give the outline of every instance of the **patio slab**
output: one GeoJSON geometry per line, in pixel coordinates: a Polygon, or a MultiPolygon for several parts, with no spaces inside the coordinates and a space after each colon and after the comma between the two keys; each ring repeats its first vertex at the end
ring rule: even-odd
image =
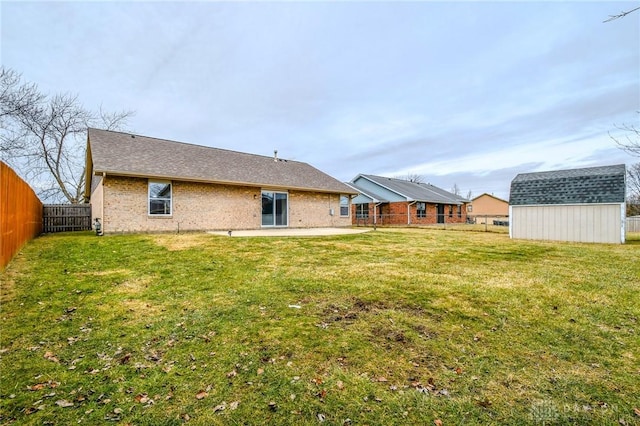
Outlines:
{"type": "Polygon", "coordinates": [[[270,229],[248,230],[216,231],[209,231],[208,234],[218,235],[222,235],[234,237],[247,237],[284,236],[320,236],[343,235],[364,233],[373,230],[370,228],[268,228],[270,229]]]}

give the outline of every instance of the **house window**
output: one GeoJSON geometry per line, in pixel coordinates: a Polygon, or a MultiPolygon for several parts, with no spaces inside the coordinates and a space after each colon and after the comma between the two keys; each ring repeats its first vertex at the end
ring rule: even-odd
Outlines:
{"type": "Polygon", "coordinates": [[[345,195],[341,195],[340,198],[340,216],[344,217],[348,217],[349,215],[349,196],[345,195]]]}
{"type": "Polygon", "coordinates": [[[449,205],[449,217],[452,218],[453,216],[453,205],[449,205]]]}
{"type": "Polygon", "coordinates": [[[262,191],[262,226],[288,226],[288,194],[286,193],[266,191],[262,191]]]}
{"type": "Polygon", "coordinates": [[[356,218],[361,219],[368,219],[369,217],[369,204],[367,203],[363,203],[361,204],[357,204],[356,207],[356,218]]]}
{"type": "Polygon", "coordinates": [[[462,216],[462,205],[458,205],[457,210],[457,214],[458,218],[461,218],[462,216]]]}
{"type": "Polygon", "coordinates": [[[154,216],[172,216],[172,186],[171,182],[163,181],[149,181],[148,188],[148,214],[154,216]]]}
{"type": "Polygon", "coordinates": [[[468,204],[467,207],[467,212],[469,213],[473,212],[473,208],[472,204],[468,204]]]}
{"type": "Polygon", "coordinates": [[[417,211],[417,217],[420,218],[425,218],[426,216],[426,203],[422,202],[418,202],[416,205],[417,211]]]}

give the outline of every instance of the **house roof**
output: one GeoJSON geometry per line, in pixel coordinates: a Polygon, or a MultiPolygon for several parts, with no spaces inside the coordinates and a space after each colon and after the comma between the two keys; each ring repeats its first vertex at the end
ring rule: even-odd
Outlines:
{"type": "Polygon", "coordinates": [[[505,200],[491,194],[487,193],[484,193],[480,195],[475,197],[471,200],[472,202],[482,197],[490,197],[501,202],[507,203],[509,202],[505,200]]]}
{"type": "Polygon", "coordinates": [[[88,132],[87,159],[87,188],[90,188],[90,179],[93,174],[105,174],[173,180],[179,180],[266,187],[277,189],[292,189],[334,193],[357,194],[355,190],[306,163],[203,146],[125,133],[89,128],[88,132]]]}
{"type": "Polygon", "coordinates": [[[626,171],[624,163],[619,165],[530,173],[518,174],[511,183],[510,200],[510,205],[570,204],[617,203],[625,202],[625,175],[626,171]]]}
{"type": "Polygon", "coordinates": [[[370,175],[360,174],[349,184],[370,198],[377,200],[377,202],[390,202],[382,191],[378,192],[374,188],[368,187],[366,188],[361,184],[356,183],[360,178],[364,179],[399,195],[409,201],[415,201],[459,205],[469,201],[464,198],[427,183],[420,183],[399,179],[370,175]]]}

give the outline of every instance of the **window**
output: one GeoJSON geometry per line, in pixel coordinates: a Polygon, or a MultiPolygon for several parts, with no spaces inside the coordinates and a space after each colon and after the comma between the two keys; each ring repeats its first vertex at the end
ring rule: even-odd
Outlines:
{"type": "Polygon", "coordinates": [[[341,195],[340,198],[340,216],[344,217],[348,217],[349,215],[349,196],[345,195],[341,195]]]}
{"type": "Polygon", "coordinates": [[[172,216],[172,186],[171,182],[153,181],[149,181],[148,188],[148,214],[155,216],[172,216]]]}
{"type": "Polygon", "coordinates": [[[462,216],[462,205],[458,205],[457,210],[457,214],[458,218],[461,218],[462,216]]]}
{"type": "Polygon", "coordinates": [[[473,208],[472,204],[468,204],[467,207],[467,212],[471,213],[472,211],[473,213],[473,208]]]}
{"type": "Polygon", "coordinates": [[[451,205],[449,205],[449,217],[452,218],[453,216],[453,206],[451,205]]]}
{"type": "Polygon", "coordinates": [[[426,203],[422,202],[418,202],[416,205],[417,213],[417,217],[420,218],[425,218],[426,216],[426,203]]]}
{"type": "Polygon", "coordinates": [[[369,204],[367,203],[364,203],[360,204],[356,204],[356,218],[361,219],[368,219],[369,217],[369,204]]]}
{"type": "Polygon", "coordinates": [[[262,226],[288,226],[288,194],[284,193],[267,191],[262,191],[262,226]]]}

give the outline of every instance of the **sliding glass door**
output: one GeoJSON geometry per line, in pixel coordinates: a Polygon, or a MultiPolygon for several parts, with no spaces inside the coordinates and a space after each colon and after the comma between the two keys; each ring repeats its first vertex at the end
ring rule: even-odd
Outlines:
{"type": "Polygon", "coordinates": [[[287,215],[288,209],[288,194],[286,193],[267,191],[262,191],[262,226],[288,226],[288,220],[287,215]]]}

